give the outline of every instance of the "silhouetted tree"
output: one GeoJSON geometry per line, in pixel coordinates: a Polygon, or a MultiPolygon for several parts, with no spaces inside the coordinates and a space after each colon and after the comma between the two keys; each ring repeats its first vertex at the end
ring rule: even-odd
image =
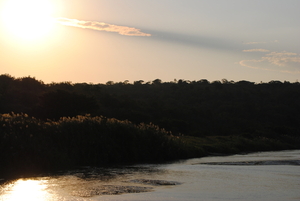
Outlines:
{"type": "Polygon", "coordinates": [[[70,117],[82,114],[93,113],[98,110],[98,106],[94,98],[81,95],[75,93],[71,93],[66,91],[60,90],[56,90],[58,91],[51,91],[44,94],[40,97],[41,102],[40,103],[39,116],[43,118],[58,119],[65,116],[70,117]]]}
{"type": "Polygon", "coordinates": [[[46,84],[31,77],[17,78],[7,75],[0,75],[0,113],[6,113],[10,112],[27,113],[39,118],[59,118],[63,116],[73,116],[88,113],[126,120],[127,119],[136,123],[154,123],[171,131],[188,135],[225,135],[270,136],[277,137],[284,134],[293,135],[300,135],[300,83],[281,82],[272,80],[268,83],[256,83],[243,80],[235,82],[226,80],[209,82],[206,78],[197,81],[181,80],[163,83],[159,78],[145,84],[143,80],[135,81],[131,84],[127,81],[115,83],[109,80],[106,84],[94,84],[65,82],[46,84]]]}

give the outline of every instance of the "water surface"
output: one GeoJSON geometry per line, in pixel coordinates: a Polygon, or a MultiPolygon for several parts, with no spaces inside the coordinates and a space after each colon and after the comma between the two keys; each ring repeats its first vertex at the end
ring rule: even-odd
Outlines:
{"type": "Polygon", "coordinates": [[[172,200],[176,201],[187,200],[193,201],[200,200],[210,201],[225,200],[268,200],[272,201],[293,200],[300,200],[300,150],[294,151],[266,152],[243,155],[223,156],[219,156],[199,158],[181,161],[170,164],[153,165],[153,164],[124,167],[106,168],[83,167],[79,169],[61,173],[45,177],[38,177],[27,179],[21,179],[12,181],[8,181],[1,185],[0,194],[0,201],[15,201],[20,200],[43,201],[92,201],[145,200],[149,201],[168,200],[172,200]]]}

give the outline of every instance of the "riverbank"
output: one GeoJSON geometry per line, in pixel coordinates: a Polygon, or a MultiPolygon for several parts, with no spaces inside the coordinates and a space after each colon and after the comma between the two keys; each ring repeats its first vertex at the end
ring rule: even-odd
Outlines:
{"type": "Polygon", "coordinates": [[[242,153],[248,153],[262,151],[270,151],[289,150],[300,149],[300,138],[295,136],[284,135],[280,136],[276,136],[276,138],[272,138],[263,136],[252,137],[238,136],[207,136],[203,137],[183,136],[180,137],[181,141],[188,146],[191,147],[199,152],[202,152],[205,156],[212,155],[228,155],[242,153]]]}
{"type": "Polygon", "coordinates": [[[175,137],[172,133],[152,124],[142,124],[136,125],[128,121],[121,121],[116,119],[103,117],[79,116],[71,118],[62,118],[57,121],[48,120],[44,121],[31,117],[25,114],[16,114],[12,113],[0,115],[0,157],[1,164],[0,171],[0,178],[26,177],[64,169],[69,169],[80,166],[103,166],[121,164],[150,163],[160,163],[168,161],[207,156],[213,154],[230,154],[260,151],[268,151],[294,149],[300,149],[300,139],[294,136],[282,135],[273,138],[262,136],[210,136],[196,137],[180,135],[175,137]]]}
{"type": "Polygon", "coordinates": [[[1,165],[0,169],[1,176],[12,176],[16,175],[27,176],[42,172],[52,171],[80,166],[101,166],[115,164],[133,163],[154,162],[158,162],[190,157],[189,152],[175,136],[153,124],[142,124],[136,125],[128,121],[121,121],[116,119],[103,117],[78,116],[70,118],[62,118],[57,121],[48,120],[44,121],[31,117],[25,114],[15,114],[14,113],[0,115],[0,157],[1,165]]]}

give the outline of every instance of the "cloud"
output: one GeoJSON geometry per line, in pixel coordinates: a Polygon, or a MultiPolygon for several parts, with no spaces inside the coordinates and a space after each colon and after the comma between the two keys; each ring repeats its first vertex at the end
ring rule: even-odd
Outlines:
{"type": "Polygon", "coordinates": [[[56,19],[57,23],[67,26],[77,27],[87,29],[89,29],[101,31],[114,32],[121,34],[119,35],[134,36],[151,36],[151,34],[141,32],[140,29],[132,28],[134,27],[120,26],[111,24],[103,23],[105,22],[90,21],[86,21],[74,19],[62,18],[58,18],[56,19]]]}
{"type": "Polygon", "coordinates": [[[280,42],[277,40],[273,40],[275,41],[265,42],[248,42],[242,43],[247,45],[258,44],[263,44],[272,43],[276,43],[280,42]]]}
{"type": "Polygon", "coordinates": [[[243,52],[271,52],[269,50],[263,49],[250,49],[246,50],[243,50],[243,52]]]}
{"type": "Polygon", "coordinates": [[[266,44],[268,42],[246,42],[242,44],[248,44],[246,45],[251,44],[266,44]]]}
{"type": "Polygon", "coordinates": [[[246,67],[256,69],[267,70],[272,71],[276,71],[288,73],[300,73],[300,54],[289,52],[284,51],[282,52],[271,52],[265,55],[259,59],[245,60],[240,61],[239,64],[246,67]]]}
{"type": "Polygon", "coordinates": [[[292,62],[295,63],[300,63],[300,57],[297,53],[293,53],[284,51],[285,52],[279,52],[281,53],[276,52],[272,52],[268,54],[264,57],[262,57],[262,59],[271,63],[275,65],[281,66],[285,66],[287,64],[292,62]]]}

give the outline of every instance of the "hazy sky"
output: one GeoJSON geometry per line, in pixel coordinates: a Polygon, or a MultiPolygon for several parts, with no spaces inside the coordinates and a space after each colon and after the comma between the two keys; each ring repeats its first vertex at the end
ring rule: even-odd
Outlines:
{"type": "Polygon", "coordinates": [[[2,17],[0,29],[0,74],[9,74],[15,77],[31,76],[48,83],[65,81],[95,83],[117,82],[128,80],[132,82],[138,80],[151,81],[158,78],[164,81],[171,81],[175,79],[194,80],[207,79],[211,81],[225,79],[236,81],[245,80],[256,82],[267,82],[274,80],[295,82],[300,80],[300,0],[294,0],[120,0],[49,0],[52,7],[51,16],[56,20],[51,23],[51,29],[46,29],[50,24],[43,16],[46,12],[43,7],[32,0],[0,0],[1,13],[8,13],[6,17],[2,17]],[[17,9],[13,10],[6,5],[12,1],[17,9]],[[23,3],[28,2],[32,4],[27,7],[23,3]],[[37,15],[26,17],[31,12],[37,15]]]}

